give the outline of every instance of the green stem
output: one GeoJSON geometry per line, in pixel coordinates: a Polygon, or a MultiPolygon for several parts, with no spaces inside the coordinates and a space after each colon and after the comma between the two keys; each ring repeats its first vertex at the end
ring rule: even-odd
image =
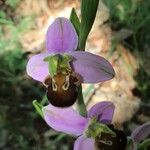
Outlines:
{"type": "MultiPolygon", "coordinates": [[[[86,42],[88,36],[94,22],[98,6],[99,2],[99,0],[82,0],[81,3],[81,24],[80,24],[78,19],[79,34],[78,32],[79,36],[79,50],[85,51],[83,50],[85,50],[86,42]]],[[[82,88],[82,86],[79,87],[78,100],[78,104],[77,102],[78,109],[80,113],[82,116],[86,116],[87,114],[86,106],[83,99],[82,88]]],[[[77,14],[75,17],[77,18],[77,14]]]]}
{"type": "Polygon", "coordinates": [[[82,90],[82,86],[80,86],[79,89],[78,96],[77,105],[79,112],[82,116],[86,116],[87,114],[86,106],[84,102],[82,90]]]}
{"type": "Polygon", "coordinates": [[[47,96],[45,94],[40,103],[42,106],[43,106],[47,104],[48,104],[47,96]]]}

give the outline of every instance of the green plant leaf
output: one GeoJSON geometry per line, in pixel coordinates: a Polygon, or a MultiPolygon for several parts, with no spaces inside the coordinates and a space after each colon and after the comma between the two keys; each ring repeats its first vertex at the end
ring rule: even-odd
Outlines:
{"type": "Polygon", "coordinates": [[[19,3],[21,0],[6,0],[6,4],[12,7],[12,8],[16,8],[16,7],[19,3]]]}
{"type": "Polygon", "coordinates": [[[14,25],[14,24],[11,20],[3,19],[5,18],[0,18],[0,23],[3,24],[10,25],[14,25]]]}
{"type": "Polygon", "coordinates": [[[89,33],[91,29],[94,22],[98,6],[99,2],[99,0],[82,0],[81,7],[81,23],[80,27],[79,40],[79,46],[80,50],[84,50],[85,48],[86,41],[89,33]]]}
{"type": "Polygon", "coordinates": [[[0,10],[0,17],[1,19],[5,19],[6,17],[6,13],[2,10],[0,10]]]}
{"type": "Polygon", "coordinates": [[[71,15],[70,16],[70,20],[72,23],[76,31],[78,36],[79,36],[80,25],[80,21],[76,13],[74,8],[72,8],[71,15]]]}
{"type": "Polygon", "coordinates": [[[143,141],[143,142],[139,144],[138,150],[148,150],[148,147],[150,147],[150,138],[147,139],[143,141]]]}

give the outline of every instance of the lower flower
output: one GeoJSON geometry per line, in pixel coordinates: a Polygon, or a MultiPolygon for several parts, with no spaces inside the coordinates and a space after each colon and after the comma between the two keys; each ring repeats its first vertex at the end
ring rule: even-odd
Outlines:
{"type": "Polygon", "coordinates": [[[44,118],[48,125],[54,129],[58,131],[64,132],[68,134],[71,134],[79,137],[77,139],[75,142],[74,146],[74,150],[95,150],[99,149],[114,150],[118,150],[122,149],[123,150],[125,149],[127,140],[125,135],[122,131],[116,130],[112,125],[108,125],[111,123],[114,111],[115,108],[113,103],[105,101],[95,104],[88,112],[88,114],[86,118],[79,115],[74,109],[70,108],[65,108],[65,109],[53,107],[51,104],[43,108],[43,110],[44,118]]]}
{"type": "Polygon", "coordinates": [[[74,145],[74,150],[127,150],[137,150],[137,148],[140,144],[140,142],[144,140],[146,137],[150,135],[150,122],[144,124],[135,129],[132,133],[128,140],[130,139],[130,141],[127,145],[127,138],[123,131],[118,130],[114,128],[111,124],[114,111],[115,107],[113,103],[107,101],[103,101],[103,102],[98,103],[91,108],[88,112],[87,117],[80,116],[74,109],[70,107],[68,108],[61,108],[55,107],[50,104],[47,106],[43,108],[43,112],[44,118],[48,125],[54,129],[58,131],[73,135],[78,137],[74,145]]]}
{"type": "Polygon", "coordinates": [[[102,133],[101,136],[97,136],[95,139],[95,143],[96,149],[100,150],[104,149],[105,150],[125,150],[127,142],[127,138],[123,131],[115,129],[113,126],[114,125],[108,125],[108,126],[116,135],[115,137],[114,135],[107,133],[102,133]]]}

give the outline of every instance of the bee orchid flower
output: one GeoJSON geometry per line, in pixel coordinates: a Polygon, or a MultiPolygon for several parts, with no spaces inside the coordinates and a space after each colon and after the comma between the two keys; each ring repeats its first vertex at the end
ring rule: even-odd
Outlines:
{"type": "Polygon", "coordinates": [[[143,123],[145,124],[141,125],[134,130],[133,131],[131,134],[130,140],[131,138],[131,143],[128,149],[131,150],[137,150],[139,146],[140,142],[141,142],[147,138],[149,135],[150,137],[150,122],[146,122],[148,123],[143,123]]]}
{"type": "Polygon", "coordinates": [[[126,137],[122,131],[114,129],[111,125],[110,126],[112,120],[115,107],[113,103],[108,101],[104,101],[99,103],[98,103],[91,108],[88,112],[87,117],[80,116],[76,111],[72,108],[71,107],[62,109],[63,108],[53,107],[50,103],[49,105],[44,107],[43,110],[44,118],[47,124],[54,129],[60,132],[62,132],[73,135],[78,137],[74,145],[74,150],[94,150],[104,148],[114,150],[124,150],[126,145],[126,137]],[[115,135],[111,132],[114,131],[115,135]],[[106,127],[108,126],[109,128],[106,127]]]}
{"type": "Polygon", "coordinates": [[[55,106],[59,106],[63,107],[72,105],[75,101],[77,97],[78,93],[78,88],[81,83],[96,83],[108,80],[114,77],[115,73],[110,63],[104,58],[100,56],[95,55],[91,53],[77,50],[78,42],[78,37],[76,32],[71,22],[67,19],[62,17],[63,18],[58,18],[50,25],[46,34],[46,46],[47,50],[45,52],[32,56],[29,60],[27,64],[27,74],[34,79],[43,83],[47,88],[47,95],[48,99],[51,99],[51,103],[55,106]]]}

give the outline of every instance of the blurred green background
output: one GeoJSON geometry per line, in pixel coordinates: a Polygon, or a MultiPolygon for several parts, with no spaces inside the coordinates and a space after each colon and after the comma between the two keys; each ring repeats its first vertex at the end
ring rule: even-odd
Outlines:
{"type": "MultiPolygon", "coordinates": [[[[37,2],[30,1],[28,4],[34,8],[33,13],[36,9],[35,13],[28,14],[29,9],[25,8],[29,6],[24,5],[24,10],[20,9],[19,8],[22,2],[21,0],[0,0],[0,149],[5,150],[67,150],[71,149],[75,138],[70,136],[58,133],[50,129],[35,111],[32,105],[32,99],[42,100],[45,93],[45,90],[42,85],[28,77],[26,73],[26,67],[27,61],[32,53],[36,53],[42,50],[44,43],[42,44],[42,48],[36,51],[27,51],[23,45],[22,38],[24,34],[30,32],[31,28],[36,30],[36,25],[35,20],[37,16],[43,15],[43,10],[46,12],[49,9],[53,8],[56,10],[51,13],[55,13],[65,6],[71,7],[77,5],[76,8],[81,2],[75,0],[71,2],[60,0],[62,1],[45,0],[43,9],[39,10],[41,0],[37,0],[37,2]]],[[[142,100],[142,104],[138,113],[142,114],[146,117],[150,115],[149,107],[150,103],[150,60],[150,2],[146,0],[104,0],[105,5],[108,7],[110,17],[108,21],[111,26],[112,30],[120,34],[121,29],[125,29],[131,33],[126,36],[128,37],[114,38],[112,41],[112,48],[108,53],[114,54],[117,43],[122,43],[136,58],[139,63],[140,68],[134,78],[137,84],[135,89],[131,92],[142,100]]],[[[133,123],[137,123],[138,121],[136,116],[130,121],[132,122],[126,124],[126,130],[130,132],[128,127],[133,123]]],[[[24,0],[22,1],[28,2],[24,0]]]]}

